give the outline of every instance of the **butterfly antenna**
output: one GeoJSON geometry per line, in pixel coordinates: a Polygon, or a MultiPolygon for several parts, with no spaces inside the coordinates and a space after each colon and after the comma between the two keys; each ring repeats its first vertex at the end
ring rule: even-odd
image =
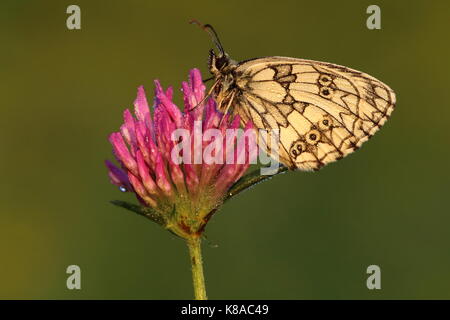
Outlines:
{"type": "Polygon", "coordinates": [[[221,56],[225,56],[225,52],[217,34],[213,27],[209,24],[203,24],[198,21],[199,20],[193,19],[188,22],[191,24],[195,24],[197,25],[208,33],[211,37],[213,42],[219,51],[221,56]]]}

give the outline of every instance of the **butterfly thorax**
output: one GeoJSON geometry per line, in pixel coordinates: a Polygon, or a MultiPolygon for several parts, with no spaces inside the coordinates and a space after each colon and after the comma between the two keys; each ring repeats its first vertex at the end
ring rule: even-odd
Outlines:
{"type": "Polygon", "coordinates": [[[215,85],[214,89],[214,93],[217,101],[219,110],[224,111],[229,103],[230,99],[233,99],[233,94],[236,90],[236,78],[234,72],[237,67],[237,62],[229,58],[228,54],[224,53],[226,54],[216,56],[215,52],[211,49],[209,59],[209,69],[214,78],[215,85]]]}

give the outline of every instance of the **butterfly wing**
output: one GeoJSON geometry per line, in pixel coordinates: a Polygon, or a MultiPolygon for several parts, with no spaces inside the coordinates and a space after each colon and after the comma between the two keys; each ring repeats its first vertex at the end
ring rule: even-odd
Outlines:
{"type": "MultiPolygon", "coordinates": [[[[353,152],[378,131],[392,113],[395,103],[395,94],[388,86],[367,74],[340,65],[301,59],[278,57],[268,57],[241,62],[235,70],[235,80],[239,93],[236,98],[235,112],[241,116],[244,122],[251,120],[257,128],[269,130],[279,130],[279,156],[281,162],[293,169],[316,170],[353,152]]],[[[270,142],[267,137],[262,146],[270,153],[270,142]]]]}

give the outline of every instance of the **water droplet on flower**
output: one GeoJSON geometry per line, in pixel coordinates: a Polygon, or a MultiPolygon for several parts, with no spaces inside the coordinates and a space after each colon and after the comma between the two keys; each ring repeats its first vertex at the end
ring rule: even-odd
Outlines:
{"type": "Polygon", "coordinates": [[[127,188],[123,186],[120,186],[119,189],[121,192],[127,192],[127,188]]]}

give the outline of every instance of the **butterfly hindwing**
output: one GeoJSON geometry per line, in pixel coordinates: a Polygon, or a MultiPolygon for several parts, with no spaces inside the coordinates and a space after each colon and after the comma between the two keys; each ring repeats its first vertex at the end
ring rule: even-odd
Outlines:
{"type": "Polygon", "coordinates": [[[269,57],[246,61],[239,64],[235,71],[236,84],[240,93],[236,99],[235,112],[240,114],[244,122],[251,120],[257,128],[268,130],[279,130],[279,151],[280,161],[292,168],[304,170],[317,170],[327,164],[343,157],[357,149],[381,127],[390,115],[395,105],[395,94],[389,87],[371,76],[345,67],[332,64],[301,59],[278,57],[269,57]]]}

